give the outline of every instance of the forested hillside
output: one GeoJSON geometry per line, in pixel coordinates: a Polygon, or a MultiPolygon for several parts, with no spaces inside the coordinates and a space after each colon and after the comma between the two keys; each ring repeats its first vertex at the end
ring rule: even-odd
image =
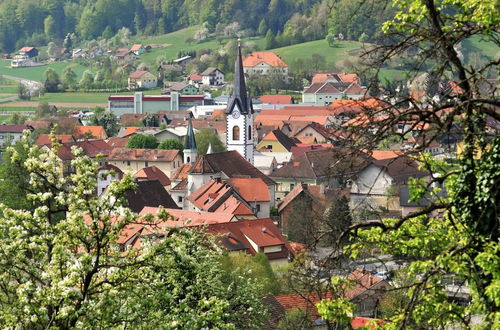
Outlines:
{"type": "Polygon", "coordinates": [[[380,0],[372,0],[375,5],[359,7],[360,1],[341,0],[336,2],[329,0],[96,0],[0,0],[0,52],[12,52],[25,45],[41,46],[53,41],[60,44],[68,33],[74,34],[71,40],[80,41],[102,38],[108,39],[115,35],[120,28],[127,27],[133,34],[148,35],[160,35],[195,25],[202,26],[206,33],[230,34],[236,30],[241,37],[268,35],[271,40],[276,39],[279,45],[292,44],[325,38],[326,34],[337,35],[342,32],[346,39],[367,41],[373,39],[378,29],[374,28],[383,17],[372,14],[374,9],[382,6],[380,0]]]}

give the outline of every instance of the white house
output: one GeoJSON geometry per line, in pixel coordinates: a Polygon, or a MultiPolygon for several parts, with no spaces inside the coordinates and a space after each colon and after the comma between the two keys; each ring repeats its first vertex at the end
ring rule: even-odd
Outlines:
{"type": "Polygon", "coordinates": [[[216,86],[220,86],[224,84],[224,73],[220,70],[216,68],[210,67],[201,73],[202,81],[204,85],[216,86]]]}

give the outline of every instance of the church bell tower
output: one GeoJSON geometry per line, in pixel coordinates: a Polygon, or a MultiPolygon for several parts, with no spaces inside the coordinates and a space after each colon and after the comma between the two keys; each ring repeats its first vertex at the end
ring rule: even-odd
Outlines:
{"type": "Polygon", "coordinates": [[[253,164],[254,155],[253,124],[254,119],[253,116],[254,112],[251,100],[247,94],[242,59],[240,40],[238,38],[238,52],[235,64],[234,82],[232,94],[229,100],[226,112],[227,117],[226,138],[226,145],[228,151],[236,150],[249,162],[253,164]]]}

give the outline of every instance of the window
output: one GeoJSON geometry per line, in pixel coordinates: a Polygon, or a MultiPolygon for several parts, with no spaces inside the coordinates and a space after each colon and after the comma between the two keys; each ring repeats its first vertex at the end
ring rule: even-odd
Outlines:
{"type": "Polygon", "coordinates": [[[261,205],[260,204],[256,204],[256,211],[257,213],[261,211],[261,205]]]}
{"type": "Polygon", "coordinates": [[[239,140],[240,138],[240,130],[239,126],[234,126],[232,132],[233,140],[239,140]]]}
{"type": "Polygon", "coordinates": [[[145,167],[148,167],[148,161],[145,161],[145,167]]]}
{"type": "Polygon", "coordinates": [[[178,203],[182,203],[183,201],[183,197],[182,196],[178,196],[178,200],[177,198],[178,202],[178,203]]]}
{"type": "Polygon", "coordinates": [[[252,137],[252,128],[250,124],[248,127],[248,139],[250,140],[252,137]]]}
{"type": "Polygon", "coordinates": [[[129,161],[127,161],[127,166],[130,166],[131,164],[131,162],[129,161]]]}
{"type": "Polygon", "coordinates": [[[290,191],[293,190],[293,189],[295,185],[292,183],[290,185],[290,191]]]}
{"type": "Polygon", "coordinates": [[[191,157],[187,156],[186,161],[188,163],[190,163],[190,158],[191,157]]]}

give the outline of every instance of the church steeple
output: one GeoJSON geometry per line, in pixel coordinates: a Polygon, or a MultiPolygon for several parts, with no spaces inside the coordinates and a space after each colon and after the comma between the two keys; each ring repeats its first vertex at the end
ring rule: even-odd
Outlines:
{"type": "Polygon", "coordinates": [[[235,150],[239,152],[241,156],[253,165],[254,152],[253,116],[254,112],[251,99],[247,94],[241,49],[240,40],[238,40],[238,53],[235,63],[234,84],[232,94],[227,107],[226,114],[227,125],[226,130],[226,145],[228,151],[235,150]]]}
{"type": "Polygon", "coordinates": [[[242,56],[241,49],[240,39],[238,39],[238,51],[237,58],[235,62],[235,68],[233,89],[231,97],[229,103],[228,102],[227,114],[231,114],[236,104],[238,106],[240,113],[245,114],[252,113],[254,112],[251,100],[248,96],[246,87],[242,56]]]}
{"type": "Polygon", "coordinates": [[[183,152],[184,156],[184,163],[192,164],[196,161],[197,155],[198,152],[196,143],[195,136],[192,124],[192,115],[190,112],[187,130],[184,143],[184,148],[183,152]]]}

